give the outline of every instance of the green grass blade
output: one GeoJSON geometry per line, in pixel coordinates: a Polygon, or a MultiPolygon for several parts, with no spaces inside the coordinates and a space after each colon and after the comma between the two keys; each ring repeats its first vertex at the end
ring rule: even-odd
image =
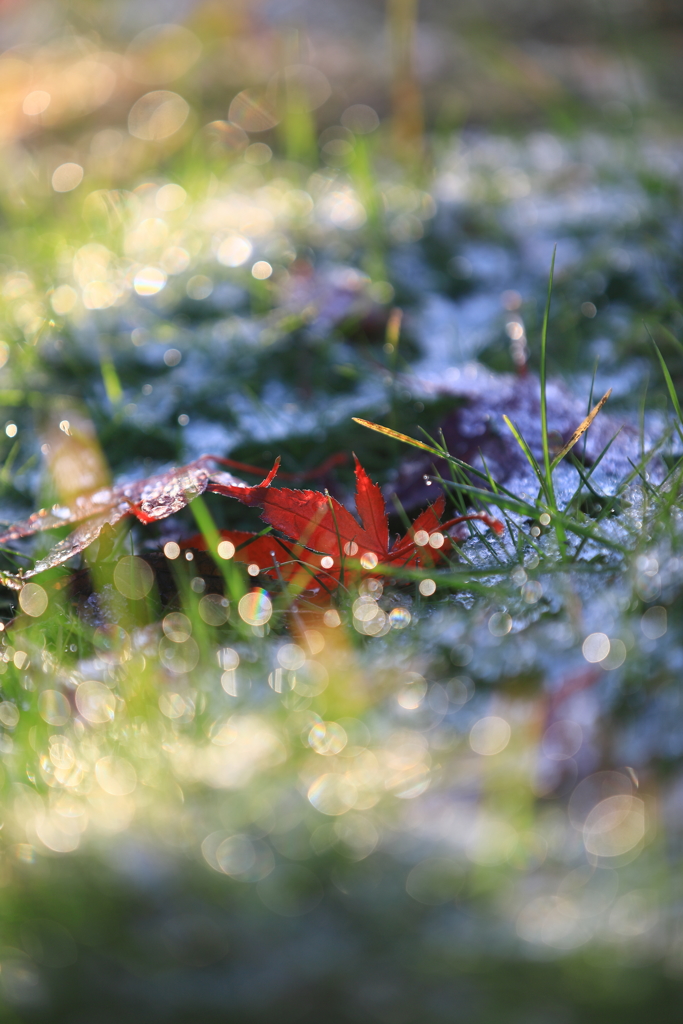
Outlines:
{"type": "MultiPolygon", "coordinates": [[[[594,535],[594,527],[601,517],[598,517],[591,528],[575,522],[571,518],[560,511],[556,511],[553,515],[556,527],[573,534],[585,541],[594,540],[608,548],[626,554],[627,550],[623,545],[608,538],[594,535]]],[[[496,495],[494,504],[502,509],[506,509],[529,518],[537,519],[542,511],[547,511],[545,507],[538,508],[519,499],[511,499],[503,495],[496,495]]],[[[460,484],[452,484],[446,480],[442,480],[442,485],[446,490],[459,489],[471,497],[478,497],[492,503],[493,497],[489,491],[460,484]]],[[[637,474],[633,472],[629,476],[630,480],[637,474]]]]}
{"type": "Polygon", "coordinates": [[[656,353],[661,367],[667,388],[672,404],[680,421],[683,422],[683,415],[679,401],[671,375],[664,359],[649,329],[646,324],[646,329],[656,353]]]}
{"type": "Polygon", "coordinates": [[[543,320],[541,338],[540,379],[541,393],[541,423],[544,465],[546,480],[546,491],[549,502],[554,510],[556,505],[552,480],[552,471],[549,447],[547,416],[547,396],[546,392],[547,378],[547,337],[557,246],[554,246],[549,277],[547,297],[543,320]]]}
{"type": "MultiPolygon", "coordinates": [[[[599,362],[599,356],[595,361],[592,376],[586,415],[588,416],[593,406],[593,396],[595,387],[595,383],[599,362]]],[[[587,431],[583,437],[583,451],[582,456],[585,462],[585,457],[587,442],[587,431]]]]}
{"type": "Polygon", "coordinates": [[[206,504],[201,497],[197,496],[191,502],[189,506],[206,543],[207,548],[224,577],[230,596],[234,601],[238,601],[244,594],[245,590],[240,573],[232,561],[227,561],[218,555],[218,548],[221,538],[206,504]]]}
{"type": "Polygon", "coordinates": [[[537,461],[520,432],[507,415],[503,415],[503,419],[515,438],[531,467],[538,479],[542,490],[550,505],[550,498],[546,484],[546,479],[537,461]]]}
{"type": "Polygon", "coordinates": [[[683,343],[677,339],[672,332],[661,324],[657,324],[658,328],[665,338],[678,349],[679,352],[683,352],[683,343]]]}

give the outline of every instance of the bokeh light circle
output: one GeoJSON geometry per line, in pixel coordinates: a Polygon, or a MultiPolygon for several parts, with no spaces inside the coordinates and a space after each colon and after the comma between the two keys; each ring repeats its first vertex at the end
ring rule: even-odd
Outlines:
{"type": "Polygon", "coordinates": [[[342,125],[353,132],[357,135],[363,135],[372,133],[379,127],[380,121],[376,111],[370,106],[363,104],[353,104],[342,113],[341,120],[342,125]]]}
{"type": "Polygon", "coordinates": [[[51,181],[53,190],[56,192],[65,193],[73,190],[82,182],[84,175],[83,167],[77,163],[67,162],[57,167],[53,173],[51,181]]]}
{"type": "Polygon", "coordinates": [[[52,689],[41,692],[38,698],[38,710],[41,717],[47,724],[59,727],[65,725],[69,719],[71,713],[69,703],[64,695],[58,691],[52,689]]]}
{"type": "Polygon", "coordinates": [[[295,671],[303,666],[306,660],[306,652],[297,644],[289,643],[284,645],[278,650],[277,657],[278,662],[282,668],[291,671],[295,671]]]}
{"type": "Polygon", "coordinates": [[[235,546],[230,540],[222,540],[217,547],[217,552],[220,558],[225,560],[229,560],[234,557],[236,550],[235,546]]]}
{"type": "Polygon", "coordinates": [[[629,852],[641,842],[645,835],[645,805],[641,799],[625,794],[609,797],[595,806],[587,816],[583,831],[583,840],[587,852],[600,857],[617,857],[629,852]]]}
{"type": "Polygon", "coordinates": [[[104,684],[94,680],[82,682],[76,689],[75,700],[76,706],[82,718],[92,724],[105,724],[114,719],[116,704],[116,697],[104,684]]]}
{"type": "Polygon", "coordinates": [[[511,727],[506,720],[498,716],[486,716],[475,722],[470,731],[470,746],[474,752],[486,756],[493,756],[503,751],[507,746],[511,737],[511,727]]]}
{"type": "Polygon", "coordinates": [[[173,640],[166,635],[159,641],[159,654],[161,661],[168,671],[176,675],[183,675],[193,670],[198,664],[200,657],[200,651],[196,642],[191,636],[179,642],[173,640]]]}
{"type": "Polygon", "coordinates": [[[129,112],[128,121],[128,128],[131,135],[145,141],[160,141],[169,137],[179,130],[187,119],[190,109],[185,99],[176,93],[164,90],[150,92],[138,99],[129,112]]]}
{"type": "Polygon", "coordinates": [[[137,272],[132,283],[137,294],[144,297],[154,295],[160,292],[165,287],[168,278],[166,272],[159,267],[151,266],[146,266],[137,272]]]}
{"type": "Polygon", "coordinates": [[[183,613],[177,612],[171,612],[165,616],[162,622],[162,627],[165,634],[170,640],[177,643],[181,643],[188,639],[192,633],[192,624],[190,618],[183,613]]]}
{"type": "Polygon", "coordinates": [[[273,611],[272,603],[266,591],[261,588],[255,588],[241,598],[238,604],[238,613],[244,622],[252,626],[261,626],[266,624],[271,618],[273,611]]]}
{"type": "Polygon", "coordinates": [[[251,271],[253,277],[257,280],[265,280],[271,277],[273,272],[272,266],[268,261],[260,260],[255,262],[251,271]]]}
{"type": "Polygon", "coordinates": [[[308,798],[311,804],[320,812],[329,816],[336,816],[344,814],[355,805],[357,798],[357,791],[355,786],[343,775],[336,773],[326,773],[319,777],[310,787],[308,791],[308,798]]]}
{"type": "Polygon", "coordinates": [[[160,211],[167,212],[171,212],[176,210],[183,206],[187,198],[187,193],[183,187],[175,183],[169,183],[160,187],[155,198],[155,204],[160,211]]]}
{"type": "Polygon", "coordinates": [[[608,637],[604,633],[599,632],[588,635],[582,644],[582,652],[585,659],[590,663],[598,663],[602,661],[609,655],[610,649],[610,642],[608,637]]]}
{"type": "Polygon", "coordinates": [[[228,119],[246,132],[255,133],[266,131],[274,127],[279,123],[280,117],[275,105],[273,96],[263,90],[247,89],[237,94],[231,102],[228,113],[228,119]]]}
{"type": "Polygon", "coordinates": [[[397,629],[403,629],[410,625],[412,617],[410,611],[404,607],[396,607],[391,610],[388,617],[392,628],[397,629]]]}
{"type": "Polygon", "coordinates": [[[234,268],[243,265],[253,253],[253,245],[249,240],[240,235],[230,235],[221,242],[216,255],[219,262],[225,266],[234,268]]]}
{"type": "Polygon", "coordinates": [[[19,604],[23,612],[31,617],[39,617],[44,613],[48,605],[48,595],[44,588],[38,584],[34,583],[28,583],[23,586],[19,594],[19,604]]]}
{"type": "Polygon", "coordinates": [[[131,600],[141,600],[148,595],[154,585],[154,572],[148,563],[143,559],[136,556],[124,556],[117,564],[114,570],[113,579],[116,589],[125,597],[131,600]]]}
{"type": "Polygon", "coordinates": [[[219,594],[207,594],[200,599],[198,607],[199,614],[203,621],[209,625],[217,627],[222,625],[227,621],[229,613],[229,602],[227,598],[219,594]]]}
{"type": "Polygon", "coordinates": [[[308,738],[309,745],[316,753],[327,756],[337,755],[346,747],[348,740],[346,732],[342,726],[335,722],[318,722],[312,726],[308,738]]]}
{"type": "Polygon", "coordinates": [[[100,787],[108,794],[112,796],[127,796],[135,790],[137,783],[137,775],[132,764],[125,758],[113,756],[106,756],[97,761],[95,768],[95,774],[100,787]]]}

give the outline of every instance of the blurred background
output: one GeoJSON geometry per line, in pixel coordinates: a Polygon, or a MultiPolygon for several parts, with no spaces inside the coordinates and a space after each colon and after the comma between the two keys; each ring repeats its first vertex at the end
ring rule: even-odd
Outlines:
{"type": "MultiPolygon", "coordinates": [[[[683,7],[672,0],[79,0],[0,0],[0,514],[7,523],[123,474],[132,479],[209,452],[300,474],[349,449],[412,510],[429,499],[424,467],[395,445],[350,424],[356,414],[408,431],[437,430],[455,407],[476,412],[476,438],[519,398],[515,382],[538,369],[538,340],[553,246],[558,245],[549,366],[572,390],[558,386],[553,414],[565,424],[581,421],[590,395],[613,388],[614,426],[629,424],[593,482],[609,494],[655,437],[672,465],[679,441],[667,425],[667,391],[647,330],[661,343],[675,385],[681,380],[683,7]]],[[[542,531],[511,574],[493,573],[476,533],[465,548],[490,590],[388,593],[372,628],[354,611],[289,630],[285,616],[207,611],[201,575],[189,577],[180,598],[142,623],[108,581],[99,597],[87,590],[25,613],[3,637],[0,714],[4,819],[0,868],[0,988],[7,1022],[332,1021],[543,1024],[680,1019],[683,961],[680,870],[683,823],[680,572],[675,508],[649,526],[646,490],[626,493],[611,537],[627,548],[589,548],[589,570],[545,575],[542,531]]],[[[131,534],[133,550],[148,557],[196,531],[190,512],[131,534]]],[[[220,527],[261,528],[258,518],[214,499],[207,504],[220,527]]],[[[353,476],[345,466],[320,483],[349,501],[353,476]]],[[[49,549],[41,539],[2,562],[10,570],[49,549]]],[[[8,626],[18,609],[8,590],[0,610],[8,626]]],[[[516,492],[535,485],[522,471],[507,482],[516,492]]],[[[602,490],[579,514],[599,515],[602,490]]],[[[573,484],[562,477],[557,493],[569,501],[573,484]]],[[[501,473],[515,461],[503,447],[501,473]]]]}

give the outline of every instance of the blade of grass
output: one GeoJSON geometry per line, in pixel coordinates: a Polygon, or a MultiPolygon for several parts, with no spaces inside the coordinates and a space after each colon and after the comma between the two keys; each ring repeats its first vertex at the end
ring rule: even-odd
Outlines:
{"type": "MultiPolygon", "coordinates": [[[[608,498],[601,511],[596,518],[589,533],[582,541],[574,554],[574,561],[578,558],[587,541],[591,540],[611,546],[601,537],[595,538],[593,534],[600,523],[609,513],[622,496],[629,485],[639,474],[652,459],[663,442],[661,438],[659,443],[649,452],[643,456],[640,462],[626,477],[620,484],[614,495],[608,498]]],[[[626,549],[622,549],[626,554],[626,549]]]]}
{"type": "Polygon", "coordinates": [[[656,353],[660,364],[670,398],[673,406],[680,421],[683,422],[683,414],[671,375],[664,359],[647,325],[645,325],[646,329],[656,353]]]}
{"type": "Polygon", "coordinates": [[[406,435],[392,429],[361,418],[352,417],[353,421],[367,428],[394,439],[398,440],[442,458],[446,457],[446,453],[406,435]]]}
{"type": "MultiPolygon", "coordinates": [[[[467,524],[470,531],[470,536],[475,535],[482,541],[496,561],[500,563],[501,561],[500,557],[493,547],[487,536],[476,528],[475,524],[471,519],[467,524]]],[[[441,484],[445,483],[439,474],[437,474],[436,480],[441,484]]],[[[480,502],[473,506],[479,511],[482,503],[480,502]]]]}
{"type": "Polygon", "coordinates": [[[584,468],[577,457],[572,456],[572,465],[579,475],[581,483],[575,494],[576,495],[580,493],[582,486],[586,486],[587,490],[593,498],[600,502],[605,501],[605,496],[598,493],[590,482],[589,475],[585,473],[584,468]]]}
{"type": "Polygon", "coordinates": [[[660,323],[657,325],[659,329],[667,340],[672,344],[681,352],[683,352],[683,343],[676,338],[674,334],[660,323]]]}
{"type": "Polygon", "coordinates": [[[542,326],[541,342],[540,376],[541,424],[545,477],[545,491],[553,517],[553,521],[561,558],[564,557],[566,538],[560,518],[556,516],[557,506],[552,475],[553,469],[550,458],[547,413],[547,339],[557,246],[554,246],[549,276],[547,297],[542,326]]]}
{"type": "Polygon", "coordinates": [[[391,499],[396,511],[400,518],[407,533],[411,531],[412,525],[410,519],[405,510],[396,493],[395,492],[391,494],[391,499]]]}
{"type": "Polygon", "coordinates": [[[593,474],[600,464],[602,460],[607,453],[614,442],[624,428],[620,426],[613,436],[605,446],[596,459],[586,474],[586,481],[588,482],[593,474]]]}
{"type": "Polygon", "coordinates": [[[642,394],[639,406],[639,428],[640,444],[641,458],[645,455],[645,411],[647,396],[649,381],[649,374],[646,374],[643,387],[642,394]]]}
{"type": "Polygon", "coordinates": [[[630,464],[643,484],[645,488],[652,497],[657,497],[657,491],[647,479],[643,471],[637,468],[630,458],[628,460],[630,464]]]}
{"type": "Polygon", "coordinates": [[[571,450],[590,427],[594,420],[609,398],[612,392],[611,387],[585,418],[569,440],[558,453],[553,460],[549,469],[552,471],[559,463],[571,450]]]}
{"type": "Polygon", "coordinates": [[[546,392],[547,378],[547,337],[557,246],[554,246],[549,277],[547,297],[542,326],[541,339],[540,380],[541,392],[540,396],[541,404],[541,424],[544,464],[545,474],[547,483],[546,490],[549,501],[555,510],[556,505],[552,481],[552,474],[549,447],[547,416],[547,396],[546,392]]]}
{"type": "Polygon", "coordinates": [[[245,592],[240,575],[232,561],[221,558],[218,552],[218,546],[221,542],[221,538],[206,504],[201,496],[197,496],[190,503],[190,508],[206,543],[207,547],[224,578],[232,599],[238,602],[245,592]]]}
{"type": "Polygon", "coordinates": [[[384,348],[390,358],[391,383],[390,387],[391,393],[390,402],[391,410],[390,414],[391,422],[394,427],[398,422],[398,410],[397,406],[398,392],[398,377],[397,372],[399,353],[399,346],[403,312],[400,308],[396,307],[391,310],[387,323],[385,335],[385,344],[384,348]]]}
{"type": "MultiPolygon", "coordinates": [[[[596,358],[594,365],[592,377],[586,414],[590,413],[592,407],[596,376],[599,363],[599,358],[596,358]]],[[[583,451],[583,458],[585,459],[587,440],[587,434],[584,434],[583,451]]]]}
{"type": "Polygon", "coordinates": [[[114,364],[111,358],[103,353],[100,358],[100,366],[102,379],[107,397],[112,407],[115,408],[119,406],[123,397],[123,391],[119,377],[114,364]]]}
{"type": "MultiPolygon", "coordinates": [[[[531,503],[515,497],[504,494],[498,494],[495,498],[495,505],[528,518],[537,518],[545,508],[540,509],[531,503]]],[[[442,486],[449,491],[460,490],[470,498],[474,499],[478,498],[486,502],[492,502],[491,492],[482,488],[478,488],[471,484],[454,482],[442,479],[442,486]]]]}
{"type": "MultiPolygon", "coordinates": [[[[567,516],[557,510],[554,514],[561,527],[581,538],[590,539],[596,539],[607,547],[625,554],[627,550],[624,546],[607,538],[594,538],[591,529],[575,523],[567,516]]],[[[503,495],[498,495],[495,500],[495,504],[501,508],[505,508],[529,518],[539,518],[539,509],[518,499],[511,499],[503,495]]],[[[444,480],[442,485],[449,489],[458,488],[471,495],[477,495],[485,500],[491,501],[490,492],[468,486],[453,484],[444,480]]],[[[630,474],[632,478],[636,474],[630,474]]],[[[543,507],[540,511],[546,511],[543,507]]]]}
{"type": "MultiPolygon", "coordinates": [[[[544,493],[549,504],[551,504],[545,478],[543,473],[527,443],[522,436],[520,432],[507,415],[503,415],[503,419],[515,438],[531,467],[538,479],[542,492],[544,493]]],[[[555,511],[554,504],[553,511],[555,511]]]]}
{"type": "Polygon", "coordinates": [[[498,494],[498,487],[491,474],[486,461],[485,457],[483,453],[480,448],[479,453],[483,465],[485,473],[492,491],[494,494],[498,494]]]}
{"type": "Polygon", "coordinates": [[[19,442],[14,442],[4,463],[0,472],[0,483],[3,485],[7,485],[10,480],[10,475],[12,467],[20,450],[20,446],[19,442]]]}
{"type": "MultiPolygon", "coordinates": [[[[454,466],[458,467],[467,474],[472,474],[486,483],[488,479],[486,473],[452,455],[445,449],[441,450],[437,443],[431,439],[433,445],[429,446],[415,439],[370,421],[353,417],[354,421],[370,429],[402,441],[444,459],[454,466]]],[[[515,495],[499,483],[497,489],[499,493],[504,494],[515,501],[515,495]]]]}

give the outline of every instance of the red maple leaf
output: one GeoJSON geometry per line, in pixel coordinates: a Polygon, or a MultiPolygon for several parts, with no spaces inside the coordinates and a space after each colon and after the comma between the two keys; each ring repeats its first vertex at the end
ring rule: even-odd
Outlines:
{"type": "MultiPolygon", "coordinates": [[[[0,544],[60,526],[78,524],[70,535],[57,543],[32,569],[17,576],[1,573],[0,582],[18,590],[26,579],[63,563],[92,544],[105,528],[132,514],[145,524],[174,515],[205,490],[238,499],[245,504],[262,507],[264,520],[283,534],[284,538],[235,531],[223,533],[236,547],[235,557],[303,590],[335,589],[344,574],[356,575],[377,569],[430,566],[452,547],[450,539],[444,536],[441,548],[430,547],[430,537],[468,519],[480,519],[499,533],[503,525],[483,512],[462,516],[442,524],[443,497],[421,514],[405,536],[390,546],[387,515],[382,494],[356,459],[356,507],[361,523],[337,501],[325,492],[271,487],[279,466],[279,458],[261,483],[252,487],[227,472],[210,469],[212,461],[251,470],[255,468],[206,454],[188,465],[133,482],[105,487],[77,498],[72,503],[41,510],[13,525],[0,536],[0,544]]],[[[200,538],[194,538],[184,546],[204,547],[200,538]]],[[[315,475],[341,459],[333,456],[315,475]]]]}
{"type": "MultiPolygon", "coordinates": [[[[419,515],[408,532],[394,543],[390,543],[387,511],[380,487],[371,481],[359,461],[355,458],[356,492],[356,508],[360,521],[334,498],[325,492],[272,487],[271,483],[277,470],[277,464],[261,484],[251,487],[242,487],[212,482],[210,490],[234,498],[247,505],[262,507],[262,520],[285,535],[285,541],[275,536],[224,530],[221,535],[235,545],[237,559],[254,565],[271,577],[295,583],[302,589],[332,589],[345,579],[360,575],[386,574],[388,569],[423,568],[432,566],[453,547],[445,531],[467,520],[480,520],[500,535],[504,525],[486,513],[475,513],[440,522],[446,504],[443,496],[419,515]]],[[[205,547],[200,536],[186,541],[186,546],[205,547]]]]}
{"type": "MultiPolygon", "coordinates": [[[[163,519],[181,510],[198,495],[221,487],[248,488],[247,484],[231,474],[210,468],[212,462],[256,474],[263,472],[258,467],[213,455],[203,455],[192,463],[138,480],[99,488],[95,491],[81,495],[68,504],[55,504],[49,509],[41,509],[26,519],[13,524],[0,535],[0,545],[50,529],[76,525],[76,529],[57,544],[29,570],[16,575],[0,572],[0,583],[13,589],[20,589],[26,579],[62,564],[83,551],[99,537],[103,529],[112,526],[131,514],[144,524],[163,519]]],[[[346,454],[336,453],[315,469],[295,474],[282,474],[297,479],[322,475],[341,462],[346,461],[346,454]]],[[[279,466],[279,461],[260,486],[268,486],[279,466]]]]}

